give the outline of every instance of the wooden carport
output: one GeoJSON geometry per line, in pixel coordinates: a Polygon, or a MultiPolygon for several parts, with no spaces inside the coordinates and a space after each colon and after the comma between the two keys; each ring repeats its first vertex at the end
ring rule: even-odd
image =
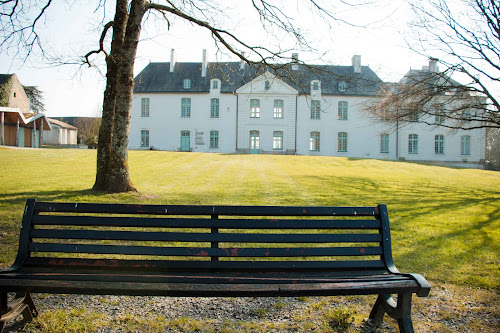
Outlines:
{"type": "Polygon", "coordinates": [[[0,107],[0,145],[23,147],[27,147],[40,148],[43,141],[43,130],[52,130],[49,122],[45,115],[40,113],[38,114],[26,114],[22,113],[20,109],[14,108],[0,107]]]}

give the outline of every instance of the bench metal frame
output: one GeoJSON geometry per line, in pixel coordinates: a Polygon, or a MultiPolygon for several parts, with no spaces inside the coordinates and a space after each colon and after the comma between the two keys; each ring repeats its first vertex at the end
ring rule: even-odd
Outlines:
{"type": "Polygon", "coordinates": [[[375,207],[311,207],[140,205],[39,202],[31,198],[26,205],[21,228],[18,253],[13,266],[0,272],[0,333],[6,323],[21,314],[27,322],[38,314],[30,293],[49,293],[111,295],[138,295],[204,297],[311,296],[354,295],[374,294],[379,295],[370,314],[370,320],[380,327],[385,313],[398,320],[400,332],[413,332],[411,316],[411,295],[428,296],[430,286],[422,275],[401,273],[396,269],[392,256],[389,220],[386,205],[380,204],[375,207]],[[16,293],[16,299],[8,305],[7,292],[16,293]],[[392,298],[392,294],[398,295],[396,301],[392,298]]]}

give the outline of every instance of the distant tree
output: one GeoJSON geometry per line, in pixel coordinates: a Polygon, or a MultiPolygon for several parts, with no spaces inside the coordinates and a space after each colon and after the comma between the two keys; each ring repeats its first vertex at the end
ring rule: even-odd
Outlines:
{"type": "Polygon", "coordinates": [[[29,99],[30,103],[30,111],[36,113],[42,113],[46,111],[44,101],[43,92],[35,86],[24,86],[24,90],[29,99]]]}
{"type": "Polygon", "coordinates": [[[487,169],[494,170],[500,170],[500,129],[496,128],[491,128],[487,130],[486,156],[486,165],[487,169]]]}
{"type": "Polygon", "coordinates": [[[412,49],[420,54],[427,56],[430,60],[430,68],[423,70],[412,70],[397,84],[388,86],[381,94],[383,98],[367,110],[383,120],[405,122],[413,121],[456,129],[493,128],[500,128],[500,102],[499,98],[500,88],[500,8],[497,0],[436,0],[416,1],[410,0],[416,18],[413,27],[415,38],[408,43],[412,49]]]}
{"type": "Polygon", "coordinates": [[[90,142],[97,145],[98,141],[99,130],[101,123],[101,117],[80,117],[75,120],[74,126],[78,128],[78,136],[79,142],[83,142],[87,144],[90,142]]]}

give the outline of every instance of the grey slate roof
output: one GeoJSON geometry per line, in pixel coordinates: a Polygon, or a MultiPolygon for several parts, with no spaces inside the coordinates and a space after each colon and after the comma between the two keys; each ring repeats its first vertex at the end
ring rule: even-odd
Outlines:
{"type": "Polygon", "coordinates": [[[463,87],[463,85],[453,79],[445,73],[441,72],[434,72],[427,70],[413,70],[413,69],[408,72],[405,75],[401,80],[401,83],[405,84],[416,85],[427,85],[432,88],[436,86],[449,87],[463,87]]]}
{"type": "MultiPolygon", "coordinates": [[[[164,63],[150,63],[136,76],[134,92],[139,93],[208,93],[210,89],[210,79],[217,78],[221,80],[221,93],[232,93],[245,84],[264,73],[265,67],[257,68],[247,65],[241,71],[239,62],[218,63],[214,62],[208,64],[206,77],[201,78],[201,63],[189,63],[177,62],[173,73],[170,72],[170,62],[164,63]],[[191,79],[191,89],[183,89],[183,79],[191,79]]],[[[300,64],[297,70],[292,70],[290,65],[282,65],[279,69],[267,67],[266,70],[275,75],[299,91],[299,94],[310,94],[310,84],[312,80],[321,80],[322,95],[375,96],[384,83],[368,66],[361,66],[361,73],[354,73],[353,66],[307,65],[300,64]],[[345,81],[348,88],[343,92],[338,90],[339,81],[345,81]]]]}

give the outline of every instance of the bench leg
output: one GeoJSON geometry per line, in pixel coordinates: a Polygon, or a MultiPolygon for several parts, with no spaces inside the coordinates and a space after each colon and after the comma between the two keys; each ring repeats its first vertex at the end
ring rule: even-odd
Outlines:
{"type": "Polygon", "coordinates": [[[388,294],[379,295],[370,313],[369,319],[372,325],[379,327],[383,322],[383,318],[385,313],[398,321],[399,329],[401,333],[414,333],[411,316],[411,307],[412,293],[404,293],[402,294],[398,294],[398,298],[397,302],[388,294]]]}
{"type": "Polygon", "coordinates": [[[398,297],[397,307],[399,311],[398,312],[398,319],[397,317],[400,332],[414,332],[411,316],[411,307],[412,293],[406,293],[404,294],[399,294],[398,297]]]}
{"type": "Polygon", "coordinates": [[[0,298],[0,333],[2,332],[4,327],[7,322],[15,319],[19,314],[23,314],[23,322],[28,322],[38,315],[36,308],[30,294],[28,293],[24,294],[16,294],[16,298],[12,301],[10,309],[8,305],[7,293],[1,293],[0,298]]]}
{"type": "Polygon", "coordinates": [[[0,295],[0,333],[3,332],[4,324],[5,326],[5,322],[6,321],[2,320],[3,315],[7,313],[8,312],[7,299],[7,293],[3,293],[3,291],[0,295]]]}

